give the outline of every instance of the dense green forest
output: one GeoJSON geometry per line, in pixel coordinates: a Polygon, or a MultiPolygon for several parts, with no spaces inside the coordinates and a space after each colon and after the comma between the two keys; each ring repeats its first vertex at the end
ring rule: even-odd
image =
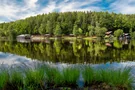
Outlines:
{"type": "Polygon", "coordinates": [[[3,37],[7,37],[12,38],[18,36],[16,35],[25,34],[49,34],[57,36],[64,35],[74,34],[76,36],[80,35],[87,36],[104,36],[104,33],[111,30],[112,31],[116,33],[114,34],[118,35],[120,30],[121,31],[126,33],[130,33],[133,36],[135,36],[135,16],[134,14],[128,15],[124,14],[120,14],[105,12],[94,12],[88,11],[90,12],[68,12],[60,13],[54,12],[52,13],[39,15],[32,17],[27,18],[23,20],[18,20],[13,22],[5,23],[1,23],[0,26],[0,36],[3,37]],[[118,32],[115,32],[116,30],[118,32]]]}

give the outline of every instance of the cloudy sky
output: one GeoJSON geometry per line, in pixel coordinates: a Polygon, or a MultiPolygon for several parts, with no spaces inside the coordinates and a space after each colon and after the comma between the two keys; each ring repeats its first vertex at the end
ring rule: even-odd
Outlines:
{"type": "Polygon", "coordinates": [[[5,22],[14,21],[19,19],[23,19],[30,16],[34,16],[38,14],[53,12],[58,12],[75,11],[107,11],[111,12],[127,14],[131,14],[135,13],[135,0],[0,0],[0,24],[1,22],[5,22]]]}

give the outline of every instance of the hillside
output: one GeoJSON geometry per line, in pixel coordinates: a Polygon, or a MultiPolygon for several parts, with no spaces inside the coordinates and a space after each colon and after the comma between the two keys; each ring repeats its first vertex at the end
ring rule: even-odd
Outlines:
{"type": "Polygon", "coordinates": [[[0,26],[0,37],[4,37],[13,38],[21,34],[49,34],[57,36],[64,35],[75,34],[73,35],[94,36],[103,36],[105,31],[110,31],[110,30],[114,32],[115,31],[118,29],[122,29],[124,31],[122,32],[133,34],[135,33],[135,15],[134,14],[130,15],[120,14],[104,12],[68,12],[60,13],[54,12],[52,13],[39,15],[32,17],[27,18],[23,20],[18,20],[13,22],[5,23],[1,23],[0,26]],[[132,33],[133,31],[134,33],[132,33]]]}

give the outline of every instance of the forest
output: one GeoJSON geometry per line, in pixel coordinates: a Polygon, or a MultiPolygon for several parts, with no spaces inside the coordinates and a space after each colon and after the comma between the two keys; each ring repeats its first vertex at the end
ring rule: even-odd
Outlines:
{"type": "Polygon", "coordinates": [[[106,31],[111,31],[116,35],[114,36],[118,36],[122,33],[130,33],[131,37],[134,38],[135,36],[135,14],[120,14],[105,12],[94,12],[89,11],[85,12],[54,12],[47,14],[43,14],[35,16],[28,17],[28,18],[15,21],[11,22],[4,23],[0,23],[0,37],[4,37],[9,38],[11,39],[16,38],[17,35],[23,34],[38,35],[49,34],[55,36],[59,36],[68,35],[72,34],[76,36],[97,36],[102,37],[104,36],[106,31]]]}

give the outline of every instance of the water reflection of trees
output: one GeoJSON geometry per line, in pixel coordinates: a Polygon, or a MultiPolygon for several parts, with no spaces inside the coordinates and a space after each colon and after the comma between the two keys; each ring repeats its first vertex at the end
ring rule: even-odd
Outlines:
{"type": "Polygon", "coordinates": [[[19,55],[28,57],[28,58],[40,60],[45,61],[58,62],[77,63],[85,63],[83,62],[90,63],[104,63],[109,61],[112,62],[116,61],[121,62],[119,61],[135,60],[135,42],[133,39],[128,45],[123,44],[123,42],[118,41],[114,41],[114,43],[109,43],[112,44],[112,47],[110,47],[106,46],[105,42],[91,41],[85,40],[87,41],[81,40],[76,40],[71,42],[67,41],[59,40],[55,40],[48,43],[28,43],[10,42],[0,42],[0,51],[3,52],[7,52],[19,55]]]}

